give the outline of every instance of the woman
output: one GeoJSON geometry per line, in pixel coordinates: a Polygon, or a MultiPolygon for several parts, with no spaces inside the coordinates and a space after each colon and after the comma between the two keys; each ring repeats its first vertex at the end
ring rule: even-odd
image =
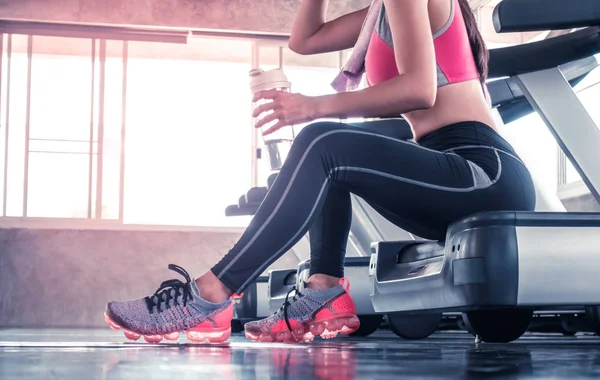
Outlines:
{"type": "Polygon", "coordinates": [[[255,115],[274,110],[255,126],[279,120],[274,128],[325,118],[383,117],[374,124],[400,123],[384,116],[402,114],[412,127],[416,143],[389,138],[355,124],[316,122],[301,130],[275,183],[240,240],[210,271],[193,281],[181,267],[170,266],[188,281],[171,280],[164,283],[154,295],[135,301],[108,303],[105,316],[112,328],[124,328],[129,339],[137,339],[142,335],[150,342],[177,338],[181,330],[193,341],[223,341],[229,337],[233,294],[239,293],[273,262],[289,249],[310,229],[311,253],[311,273],[306,289],[286,301],[279,312],[263,320],[246,324],[246,337],[259,341],[309,341],[316,335],[327,337],[356,330],[359,324],[343,273],[345,249],[351,222],[350,192],[362,197],[384,216],[403,229],[425,238],[443,240],[448,224],[477,212],[500,210],[534,210],[535,194],[530,174],[513,149],[496,131],[485,93],[488,55],[467,0],[374,0],[370,7],[324,23],[327,0],[303,1],[291,35],[290,48],[303,55],[354,48],[354,78],[350,62],[345,88],[356,88],[364,62],[368,87],[361,90],[316,97],[266,91],[256,97],[274,101],[258,108],[255,115]]]}

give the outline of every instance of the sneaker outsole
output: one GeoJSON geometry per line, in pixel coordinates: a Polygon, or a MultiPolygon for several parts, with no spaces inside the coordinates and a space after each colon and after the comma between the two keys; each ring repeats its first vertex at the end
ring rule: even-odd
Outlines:
{"type": "MultiPolygon", "coordinates": [[[[204,329],[197,329],[193,328],[185,331],[184,332],[188,341],[192,343],[222,343],[229,339],[231,335],[231,327],[219,330],[215,329],[208,330],[204,329]]],[[[178,340],[180,336],[180,332],[174,332],[162,335],[145,335],[134,332],[121,326],[115,322],[105,312],[104,317],[106,322],[112,330],[123,330],[125,337],[129,340],[138,341],[142,336],[147,343],[155,344],[160,343],[163,339],[170,342],[174,342],[178,340]]]]}
{"type": "Polygon", "coordinates": [[[356,315],[336,315],[325,319],[307,322],[291,331],[283,331],[275,333],[264,333],[254,334],[248,331],[245,331],[246,338],[255,342],[272,342],[295,343],[305,343],[313,341],[317,335],[324,339],[330,339],[334,338],[339,334],[348,335],[356,331],[360,326],[360,321],[356,315]]]}

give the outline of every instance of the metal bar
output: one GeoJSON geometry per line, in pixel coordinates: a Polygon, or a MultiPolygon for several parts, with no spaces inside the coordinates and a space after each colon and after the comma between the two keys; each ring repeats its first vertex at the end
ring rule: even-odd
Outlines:
{"type": "Polygon", "coordinates": [[[33,44],[33,36],[29,35],[28,38],[28,46],[27,50],[28,58],[27,85],[26,115],[25,131],[24,172],[23,199],[23,209],[22,216],[27,218],[28,204],[29,160],[30,131],[31,113],[31,102],[32,72],[33,44]]]}
{"type": "Polygon", "coordinates": [[[596,82],[594,83],[589,85],[585,87],[578,89],[576,93],[579,94],[584,92],[585,91],[595,87],[599,85],[600,83],[600,82],[596,82]]]}
{"type": "Polygon", "coordinates": [[[285,43],[289,41],[289,35],[279,34],[258,33],[242,32],[229,32],[206,30],[192,30],[191,33],[192,36],[205,37],[225,38],[232,39],[246,39],[278,42],[285,43]]]}
{"type": "Polygon", "coordinates": [[[147,42],[186,44],[187,39],[190,34],[190,30],[148,29],[125,27],[118,27],[94,25],[80,25],[53,23],[0,20],[0,31],[8,32],[14,34],[20,34],[74,38],[91,38],[115,40],[125,40],[147,42]]]}
{"type": "Polygon", "coordinates": [[[122,92],[122,118],[121,133],[120,170],[119,193],[119,213],[118,220],[123,223],[124,217],[124,205],[125,183],[125,171],[126,149],[126,132],[127,88],[128,51],[128,41],[123,41],[123,59],[122,92]]]}
{"type": "Polygon", "coordinates": [[[281,46],[279,46],[278,51],[278,65],[279,69],[282,69],[283,67],[283,47],[281,46]]]}
{"type": "Polygon", "coordinates": [[[89,147],[88,178],[88,193],[87,216],[88,220],[92,218],[92,209],[93,187],[93,165],[94,131],[94,124],[95,88],[95,82],[96,39],[92,39],[91,42],[92,47],[91,56],[91,98],[90,121],[89,147]]]}
{"type": "Polygon", "coordinates": [[[6,104],[6,111],[5,134],[5,139],[4,139],[6,147],[4,157],[4,171],[3,194],[3,210],[2,215],[7,217],[7,208],[8,172],[8,162],[9,156],[8,152],[9,142],[9,135],[10,113],[10,99],[11,77],[12,46],[12,36],[10,33],[7,37],[7,81],[6,104]]]}
{"type": "Polygon", "coordinates": [[[95,219],[101,219],[102,217],[103,167],[103,159],[104,117],[105,95],[106,57],[106,40],[102,39],[100,40],[99,55],[100,62],[99,89],[98,132],[97,161],[96,200],[95,219]]]}
{"type": "MultiPolygon", "coordinates": [[[[42,138],[30,138],[30,141],[38,141],[55,142],[59,142],[78,143],[89,143],[90,140],[74,140],[62,139],[42,138]]],[[[92,142],[94,143],[97,141],[93,140],[92,142]]]]}
{"type": "Polygon", "coordinates": [[[557,146],[557,162],[558,160],[557,167],[557,190],[562,186],[567,183],[567,161],[566,156],[559,146],[557,146]]]}
{"type": "Polygon", "coordinates": [[[63,150],[30,150],[29,153],[37,153],[56,154],[83,154],[87,155],[90,153],[86,152],[67,152],[63,150]]]}
{"type": "Polygon", "coordinates": [[[558,68],[545,70],[521,75],[515,77],[531,105],[538,113],[554,136],[562,150],[571,162],[596,199],[600,203],[600,154],[598,148],[600,144],[600,130],[574,92],[571,86],[558,68]]]}
{"type": "Polygon", "coordinates": [[[491,3],[492,0],[471,0],[469,3],[470,6],[472,10],[477,10],[485,6],[490,3],[491,3]]]}
{"type": "Polygon", "coordinates": [[[346,257],[363,257],[370,256],[370,250],[365,251],[358,240],[351,230],[348,235],[348,239],[346,251],[346,257]]]}
{"type": "MultiPolygon", "coordinates": [[[[253,119],[250,114],[250,122],[251,144],[251,189],[258,186],[258,132],[254,127],[253,123],[253,119]]],[[[257,43],[253,41],[252,45],[251,56],[251,69],[260,68],[260,49],[257,43]]],[[[253,105],[251,100],[251,102],[251,108],[253,105]]]]}
{"type": "Polygon", "coordinates": [[[119,27],[103,25],[81,25],[58,23],[34,22],[11,20],[0,20],[0,32],[15,34],[28,34],[67,37],[89,38],[136,41],[179,43],[187,43],[187,37],[205,37],[235,39],[270,41],[285,43],[289,40],[289,34],[247,32],[241,31],[229,31],[206,29],[175,29],[167,27],[142,28],[130,27],[119,27]]]}

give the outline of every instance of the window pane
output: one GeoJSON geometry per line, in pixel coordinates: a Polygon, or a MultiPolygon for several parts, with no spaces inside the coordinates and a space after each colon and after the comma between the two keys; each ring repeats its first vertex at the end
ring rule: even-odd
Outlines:
{"type": "Polygon", "coordinates": [[[31,102],[31,125],[30,134],[31,138],[57,139],[89,141],[92,100],[92,65],[91,56],[92,44],[90,39],[78,39],[58,37],[33,36],[33,44],[31,102]],[[77,54],[52,54],[51,47],[69,43],[77,45],[77,54]]]}
{"type": "Polygon", "coordinates": [[[8,131],[8,137],[7,144],[8,148],[7,189],[7,216],[19,217],[23,215],[24,164],[25,158],[25,132],[27,97],[27,87],[28,59],[27,54],[28,36],[22,35],[12,35],[10,41],[11,47],[10,72],[9,78],[10,82],[10,86],[8,91],[9,107],[7,111],[8,117],[7,127],[8,131]]]}
{"type": "MultiPolygon", "coordinates": [[[[250,92],[248,86],[248,77],[251,50],[249,41],[244,48],[248,55],[245,63],[227,62],[227,40],[220,40],[222,61],[197,61],[184,59],[189,46],[169,46],[171,57],[161,53],[161,59],[137,58],[134,52],[149,48],[146,43],[130,42],[132,54],[129,59],[128,70],[125,206],[125,222],[133,223],[221,226],[241,223],[237,218],[225,218],[224,213],[226,206],[235,202],[243,192],[247,191],[250,181],[250,92]]],[[[238,40],[231,48],[240,49],[238,40]]],[[[161,46],[154,45],[155,52],[161,46]]]]}
{"type": "Polygon", "coordinates": [[[88,200],[88,186],[89,156],[84,154],[35,153],[30,153],[29,164],[30,172],[28,198],[28,216],[33,217],[87,218],[88,200]]]}
{"type": "Polygon", "coordinates": [[[537,185],[554,193],[557,189],[558,174],[557,155],[557,143],[553,136],[537,113],[533,113],[529,115],[500,128],[501,134],[514,148],[536,179],[537,185]],[[535,140],[535,144],[531,143],[535,140]]]}
{"type": "Polygon", "coordinates": [[[90,146],[93,68],[92,61],[92,40],[60,37],[32,36],[32,61],[30,135],[28,178],[28,216],[37,217],[72,217],[83,218],[88,216],[88,203],[89,169],[90,157],[97,146],[93,142],[90,146]]]}

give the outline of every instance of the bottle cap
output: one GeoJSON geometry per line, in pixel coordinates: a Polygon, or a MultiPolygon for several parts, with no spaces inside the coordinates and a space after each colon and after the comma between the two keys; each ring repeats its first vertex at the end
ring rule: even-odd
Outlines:
{"type": "Polygon", "coordinates": [[[272,70],[264,71],[260,69],[254,69],[250,71],[250,88],[253,93],[266,90],[278,88],[289,88],[291,84],[281,69],[276,69],[272,70]]]}

